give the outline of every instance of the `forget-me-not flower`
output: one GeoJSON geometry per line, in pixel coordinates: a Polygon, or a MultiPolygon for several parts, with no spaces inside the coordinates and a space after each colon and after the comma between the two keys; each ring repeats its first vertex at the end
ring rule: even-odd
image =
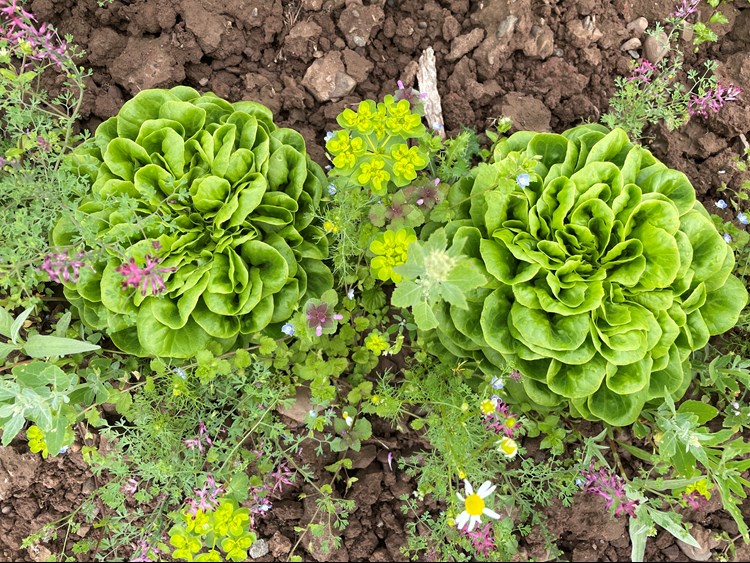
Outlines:
{"type": "Polygon", "coordinates": [[[523,174],[519,174],[516,178],[516,183],[521,187],[528,187],[530,183],[530,175],[527,173],[521,173],[523,174]]]}
{"type": "Polygon", "coordinates": [[[739,222],[744,225],[748,225],[750,222],[747,215],[743,212],[739,212],[737,217],[739,222]]]}

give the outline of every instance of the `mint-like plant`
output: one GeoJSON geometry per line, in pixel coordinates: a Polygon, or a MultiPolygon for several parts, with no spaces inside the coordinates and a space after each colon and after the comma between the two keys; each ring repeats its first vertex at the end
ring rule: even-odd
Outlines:
{"type": "MultiPolygon", "coordinates": [[[[448,300],[439,307],[431,344],[459,357],[474,357],[489,374],[507,364],[523,373],[522,382],[509,381],[506,387],[520,399],[551,407],[567,401],[574,414],[620,426],[634,422],[647,402],[682,397],[691,380],[689,354],[706,346],[709,337],[733,328],[748,298],[743,283],[733,275],[734,254],[720,235],[684,174],[666,167],[641,146],[632,144],[622,130],[610,131],[600,125],[585,125],[557,134],[519,132],[496,144],[492,161],[476,167],[471,176],[453,185],[448,196],[455,214],[446,229],[453,239],[468,237],[463,253],[484,263],[489,282],[466,294],[466,306],[448,300]]],[[[404,291],[398,286],[393,301],[404,291]]]]}
{"type": "Polygon", "coordinates": [[[53,242],[59,247],[79,246],[103,250],[93,267],[82,270],[78,281],[64,280],[65,295],[79,311],[84,324],[106,331],[119,348],[132,354],[182,358],[190,357],[214,340],[225,351],[263,330],[278,337],[281,325],[291,317],[298,305],[332,287],[332,275],[322,261],[328,256],[327,239],[315,216],[326,179],[320,167],[309,159],[302,136],[293,130],[276,127],[269,109],[255,102],[229,103],[212,94],[201,94],[185,86],[166,90],[145,90],[123,105],[118,115],[102,123],[93,138],[75,151],[73,166],[90,179],[91,187],[72,216],[63,218],[53,231],[53,242]]]}

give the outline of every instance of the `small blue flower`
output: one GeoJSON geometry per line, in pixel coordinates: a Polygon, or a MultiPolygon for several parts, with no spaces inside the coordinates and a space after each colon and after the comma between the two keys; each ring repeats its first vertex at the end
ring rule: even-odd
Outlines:
{"type": "Polygon", "coordinates": [[[173,369],[173,373],[177,375],[179,377],[183,379],[186,379],[186,372],[181,368],[178,367],[173,369]]]}
{"type": "Polygon", "coordinates": [[[337,192],[337,189],[335,185],[331,183],[332,184],[329,184],[327,189],[328,193],[330,196],[334,196],[337,192]]]}
{"type": "Polygon", "coordinates": [[[526,173],[521,173],[523,174],[519,174],[516,178],[516,183],[521,187],[528,187],[530,183],[530,175],[526,173]]]}
{"type": "Polygon", "coordinates": [[[335,134],[334,132],[329,131],[328,133],[327,131],[324,137],[324,139],[327,143],[335,134]]]}
{"type": "Polygon", "coordinates": [[[325,168],[326,171],[330,171],[332,168],[332,166],[330,165],[326,165],[325,168]]]}
{"type": "Polygon", "coordinates": [[[308,413],[308,415],[312,418],[318,417],[317,416],[317,412],[315,409],[311,409],[308,413]]]}
{"type": "Polygon", "coordinates": [[[60,449],[59,454],[62,455],[66,454],[69,450],[69,446],[65,445],[67,446],[64,446],[60,449]]]}
{"type": "Polygon", "coordinates": [[[723,237],[726,243],[731,243],[733,239],[732,238],[728,233],[724,233],[723,237]]]}
{"type": "Polygon", "coordinates": [[[723,199],[721,199],[716,202],[715,203],[716,207],[720,208],[721,209],[725,209],[729,206],[728,205],[723,199]]]}
{"type": "Polygon", "coordinates": [[[582,487],[585,483],[585,479],[579,477],[575,479],[575,483],[578,487],[582,487]]]}
{"type": "Polygon", "coordinates": [[[281,328],[281,332],[287,335],[288,336],[293,336],[295,332],[294,325],[290,323],[285,323],[281,328]]]}
{"type": "Polygon", "coordinates": [[[491,386],[495,389],[502,389],[504,386],[502,379],[497,377],[493,377],[491,381],[491,386]]]}
{"type": "Polygon", "coordinates": [[[737,217],[739,222],[744,225],[749,225],[750,221],[745,213],[741,212],[739,212],[737,217]]]}

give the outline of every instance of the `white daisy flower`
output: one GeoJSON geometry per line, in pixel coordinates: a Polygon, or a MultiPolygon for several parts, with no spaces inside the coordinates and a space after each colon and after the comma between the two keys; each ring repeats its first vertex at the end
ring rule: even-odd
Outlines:
{"type": "Polygon", "coordinates": [[[500,515],[486,507],[484,499],[494,492],[496,485],[492,485],[490,481],[485,481],[475,493],[471,484],[466,480],[464,480],[466,498],[457,492],[456,494],[460,501],[464,502],[465,510],[460,513],[456,519],[457,528],[460,530],[468,523],[467,532],[471,532],[476,524],[481,524],[481,516],[484,515],[494,519],[499,519],[500,515]]]}

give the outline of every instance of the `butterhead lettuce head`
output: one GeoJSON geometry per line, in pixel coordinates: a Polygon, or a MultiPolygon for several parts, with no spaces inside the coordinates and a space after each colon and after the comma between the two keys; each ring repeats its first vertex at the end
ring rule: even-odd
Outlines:
{"type": "Polygon", "coordinates": [[[686,176],[657,161],[647,149],[631,143],[624,132],[588,124],[557,134],[518,132],[497,145],[492,162],[478,166],[472,175],[455,185],[449,197],[456,202],[456,216],[449,226],[455,238],[468,237],[464,247],[484,264],[491,281],[470,295],[468,310],[443,305],[434,341],[455,356],[474,356],[489,372],[506,362],[524,375],[515,390],[540,405],[551,407],[567,401],[575,414],[621,426],[634,422],[646,403],[683,395],[691,380],[689,355],[707,344],[709,337],[733,328],[748,297],[743,283],[733,275],[734,254],[715,227],[686,176]],[[529,174],[518,174],[526,162],[529,174]]]}
{"type": "Polygon", "coordinates": [[[293,130],[276,127],[270,109],[253,102],[229,103],[212,94],[201,95],[187,86],[167,90],[145,90],[124,104],[118,115],[102,123],[94,137],[76,151],[73,164],[91,179],[91,191],[82,198],[72,220],[62,219],[53,231],[53,243],[62,247],[76,243],[80,225],[85,225],[89,239],[82,241],[90,248],[105,248],[105,256],[74,283],[65,283],[65,294],[89,326],[106,331],[118,348],[133,354],[188,358],[214,340],[226,351],[245,336],[279,327],[307,297],[317,297],[332,286],[332,275],[323,262],[328,253],[326,237],[315,216],[325,182],[323,171],[307,156],[303,138],[293,130]],[[161,270],[166,287],[156,296],[151,285],[123,291],[122,263],[143,267],[158,258],[151,275],[161,270]]]}

